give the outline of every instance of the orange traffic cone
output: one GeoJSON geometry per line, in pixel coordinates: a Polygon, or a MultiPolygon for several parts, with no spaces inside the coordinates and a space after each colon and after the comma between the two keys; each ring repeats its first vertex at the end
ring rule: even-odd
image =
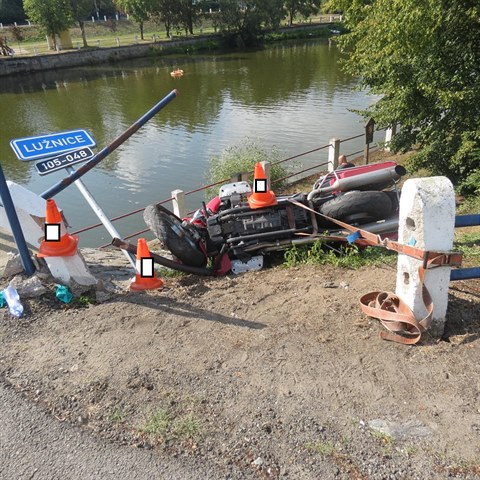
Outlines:
{"type": "Polygon", "coordinates": [[[38,257],[48,257],[71,256],[75,255],[77,251],[77,247],[79,239],[77,236],[69,235],[66,230],[66,228],[55,202],[53,199],[48,199],[46,205],[45,234],[45,238],[40,244],[38,257]]]}
{"type": "Polygon", "coordinates": [[[130,286],[130,290],[139,291],[145,290],[162,289],[164,285],[163,279],[157,278],[154,268],[154,264],[149,251],[146,240],[143,238],[139,238],[137,243],[136,266],[136,275],[130,286]]]}
{"type": "Polygon", "coordinates": [[[256,209],[276,205],[277,201],[274,191],[268,190],[267,179],[263,167],[260,162],[255,164],[254,181],[254,191],[248,198],[248,202],[251,209],[256,209]]]}

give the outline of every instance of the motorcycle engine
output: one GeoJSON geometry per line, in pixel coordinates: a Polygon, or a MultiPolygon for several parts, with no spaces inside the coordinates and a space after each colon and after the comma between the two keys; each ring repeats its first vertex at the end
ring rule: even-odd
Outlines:
{"type": "Polygon", "coordinates": [[[220,194],[221,205],[217,214],[209,217],[207,223],[208,235],[212,243],[217,245],[225,243],[229,239],[238,237],[242,244],[248,245],[259,242],[259,235],[271,232],[277,232],[274,236],[264,238],[277,239],[290,235],[287,231],[282,235],[282,231],[305,228],[310,225],[308,212],[279,197],[277,205],[256,210],[250,209],[247,202],[247,197],[251,192],[250,185],[246,182],[237,182],[222,187],[220,194]]]}

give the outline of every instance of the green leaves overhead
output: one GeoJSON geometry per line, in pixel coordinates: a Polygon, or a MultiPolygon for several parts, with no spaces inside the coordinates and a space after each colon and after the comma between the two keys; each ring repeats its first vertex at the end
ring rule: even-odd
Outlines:
{"type": "Polygon", "coordinates": [[[480,5],[477,0],[453,0],[449,2],[441,2],[437,0],[378,0],[369,5],[359,0],[332,2],[343,7],[351,33],[340,38],[339,42],[347,56],[346,69],[352,74],[361,76],[362,86],[384,96],[366,112],[364,116],[373,116],[378,124],[385,126],[400,123],[402,131],[394,138],[393,149],[406,150],[418,145],[420,152],[412,160],[413,166],[427,168],[434,174],[447,175],[465,191],[472,190],[471,175],[478,177],[480,169],[480,73],[480,5]]]}
{"type": "Polygon", "coordinates": [[[27,15],[30,20],[41,25],[44,29],[46,34],[53,36],[54,44],[56,46],[55,36],[68,28],[73,22],[72,12],[68,0],[24,0],[24,8],[27,15]]]}

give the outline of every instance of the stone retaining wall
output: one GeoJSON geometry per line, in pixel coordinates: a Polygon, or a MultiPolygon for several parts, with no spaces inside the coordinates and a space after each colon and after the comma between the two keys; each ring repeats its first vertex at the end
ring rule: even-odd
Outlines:
{"type": "Polygon", "coordinates": [[[192,39],[187,39],[176,41],[152,43],[146,44],[118,47],[72,51],[59,54],[41,55],[33,57],[22,57],[4,58],[0,59],[0,77],[11,75],[31,73],[46,70],[76,67],[84,65],[93,65],[108,62],[114,62],[126,59],[143,57],[152,54],[156,54],[167,53],[171,50],[180,46],[185,46],[207,40],[215,40],[219,37],[209,36],[205,36],[192,39]]]}

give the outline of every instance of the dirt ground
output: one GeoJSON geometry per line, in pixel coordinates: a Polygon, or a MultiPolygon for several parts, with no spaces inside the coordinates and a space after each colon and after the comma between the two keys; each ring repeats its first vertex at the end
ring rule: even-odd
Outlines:
{"type": "MultiPolygon", "coordinates": [[[[161,456],[174,456],[179,462],[208,468],[210,479],[290,478],[295,479],[403,479],[480,478],[480,281],[465,281],[452,284],[445,337],[438,341],[426,335],[419,345],[410,347],[383,341],[379,338],[380,324],[360,313],[359,297],[370,290],[394,290],[395,268],[389,265],[354,270],[309,266],[287,269],[280,266],[241,275],[218,278],[180,277],[168,279],[163,292],[109,294],[100,303],[65,305],[56,302],[53,292],[35,300],[25,300],[25,317],[14,319],[3,308],[0,321],[0,376],[62,422],[67,422],[122,446],[151,449],[161,456]]],[[[102,266],[108,277],[113,259],[102,266]]],[[[129,272],[116,286],[124,288],[129,272]]],[[[124,261],[119,251],[110,256],[124,261]]]]}

